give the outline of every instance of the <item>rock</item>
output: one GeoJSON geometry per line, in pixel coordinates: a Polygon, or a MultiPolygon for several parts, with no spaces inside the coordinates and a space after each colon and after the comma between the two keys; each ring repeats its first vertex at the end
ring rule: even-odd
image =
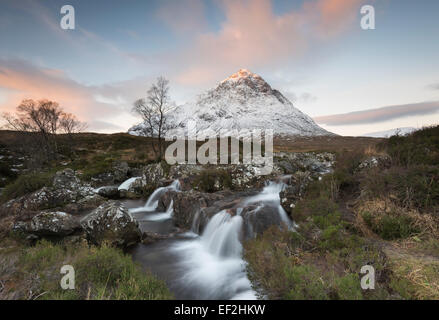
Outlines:
{"type": "Polygon", "coordinates": [[[175,225],[178,227],[186,229],[193,229],[194,232],[201,232],[211,217],[222,210],[230,210],[231,214],[235,214],[238,207],[243,198],[255,194],[255,192],[238,192],[224,191],[213,193],[205,193],[193,190],[189,191],[182,191],[178,192],[174,191],[169,191],[163,194],[159,202],[159,208],[167,208],[172,200],[173,204],[173,217],[175,225]]]}
{"type": "Polygon", "coordinates": [[[53,187],[56,188],[74,189],[80,182],[79,178],[76,177],[75,173],[72,169],[68,168],[61,171],[56,172],[56,173],[53,179],[53,187]]]}
{"type": "Polygon", "coordinates": [[[376,167],[385,168],[389,168],[391,165],[391,159],[389,156],[383,155],[379,155],[377,156],[372,156],[361,162],[358,166],[357,171],[361,171],[365,169],[368,169],[376,167]]]}
{"type": "Polygon", "coordinates": [[[113,166],[113,170],[112,175],[113,173],[114,182],[122,182],[126,180],[128,175],[129,169],[128,163],[126,162],[115,162],[113,166]]]}
{"type": "Polygon", "coordinates": [[[13,225],[13,230],[17,231],[17,230],[40,237],[50,236],[63,237],[69,235],[73,233],[81,227],[77,218],[67,213],[59,211],[55,212],[42,212],[32,217],[32,219],[28,222],[22,221],[18,221],[13,225]]]}
{"type": "Polygon", "coordinates": [[[113,174],[110,172],[105,172],[107,173],[102,173],[93,177],[91,177],[91,182],[94,187],[96,187],[104,185],[109,185],[114,184],[115,180],[113,174]]]}
{"type": "Polygon", "coordinates": [[[96,190],[97,194],[103,197],[111,199],[115,199],[119,198],[119,193],[118,186],[105,186],[101,187],[96,190]]]}
{"type": "Polygon", "coordinates": [[[159,185],[162,179],[166,179],[164,171],[162,166],[161,163],[154,163],[156,164],[151,164],[144,167],[143,169],[142,180],[142,184],[145,186],[155,186],[159,185]]]}
{"type": "Polygon", "coordinates": [[[290,177],[287,186],[279,193],[281,205],[286,212],[291,215],[292,210],[304,194],[306,188],[308,184],[311,180],[311,174],[308,172],[300,172],[300,171],[290,177]]]}
{"type": "Polygon", "coordinates": [[[299,171],[305,172],[307,171],[311,173],[312,177],[316,178],[324,174],[332,172],[335,161],[335,155],[331,153],[327,152],[319,153],[308,152],[290,153],[280,152],[275,154],[274,163],[282,169],[284,174],[293,174],[299,171]]]}
{"type": "Polygon", "coordinates": [[[244,233],[244,239],[249,239],[254,238],[257,234],[261,235],[266,230],[270,227],[274,225],[281,226],[283,223],[280,217],[279,213],[278,208],[267,206],[249,205],[243,209],[241,214],[244,220],[244,225],[243,229],[244,233]]]}
{"type": "Polygon", "coordinates": [[[56,173],[53,179],[52,186],[46,186],[37,191],[9,201],[0,207],[0,215],[4,214],[13,215],[18,215],[23,211],[38,211],[56,208],[61,208],[67,205],[77,204],[81,200],[85,203],[89,201],[96,203],[96,195],[93,188],[89,184],[81,182],[72,169],[67,168],[56,173]]]}
{"type": "Polygon", "coordinates": [[[138,198],[142,196],[143,195],[144,187],[144,180],[140,177],[134,177],[127,180],[121,185],[118,188],[119,197],[122,198],[130,198],[128,199],[138,198]]]}
{"type": "Polygon", "coordinates": [[[93,243],[99,245],[105,242],[122,247],[127,247],[140,241],[142,234],[139,228],[138,223],[129,212],[127,208],[122,205],[117,201],[107,201],[81,220],[81,225],[87,234],[87,238],[93,243]]]}
{"type": "Polygon", "coordinates": [[[78,214],[95,209],[96,208],[101,204],[107,200],[103,197],[97,194],[82,198],[82,199],[74,203],[66,204],[68,205],[64,206],[65,211],[66,211],[72,214],[78,214]]]}

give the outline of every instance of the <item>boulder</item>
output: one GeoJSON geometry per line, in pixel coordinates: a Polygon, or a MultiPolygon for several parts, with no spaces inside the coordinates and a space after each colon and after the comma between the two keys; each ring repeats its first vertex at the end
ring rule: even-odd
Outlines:
{"type": "Polygon", "coordinates": [[[34,235],[38,237],[52,236],[59,237],[64,237],[71,234],[80,229],[80,225],[78,219],[74,216],[64,212],[58,211],[53,212],[42,212],[33,216],[30,221],[16,221],[12,229],[16,231],[18,230],[25,233],[34,235]]]}
{"type": "Polygon", "coordinates": [[[127,208],[122,205],[117,201],[108,201],[97,208],[92,212],[83,218],[80,223],[82,227],[85,231],[89,240],[93,243],[98,245],[104,242],[121,247],[127,247],[140,241],[142,234],[139,228],[138,222],[132,217],[127,208]]]}
{"type": "Polygon", "coordinates": [[[119,193],[118,186],[104,186],[97,189],[96,190],[97,194],[103,197],[111,199],[115,199],[119,198],[119,193]]]}
{"type": "Polygon", "coordinates": [[[11,200],[0,207],[0,214],[18,215],[23,211],[37,211],[55,208],[61,208],[68,204],[75,204],[80,200],[94,198],[96,195],[93,188],[88,184],[81,182],[77,177],[75,173],[72,169],[64,169],[64,170],[57,172],[54,177],[51,186],[46,186],[37,191],[15,199],[11,200]]]}
{"type": "Polygon", "coordinates": [[[130,169],[129,166],[127,162],[115,162],[113,166],[113,170],[112,174],[114,179],[114,182],[122,182],[126,180],[128,175],[129,169],[130,169]]]}
{"type": "Polygon", "coordinates": [[[314,178],[318,177],[324,174],[332,172],[335,161],[335,155],[331,153],[327,152],[318,153],[310,152],[303,152],[291,153],[279,152],[274,154],[274,163],[282,169],[284,174],[293,174],[299,171],[306,172],[306,171],[310,172],[314,178]]]}
{"type": "Polygon", "coordinates": [[[145,166],[143,169],[142,178],[142,184],[145,186],[157,186],[159,185],[161,180],[166,178],[164,170],[161,164],[162,163],[156,163],[145,166]]]}

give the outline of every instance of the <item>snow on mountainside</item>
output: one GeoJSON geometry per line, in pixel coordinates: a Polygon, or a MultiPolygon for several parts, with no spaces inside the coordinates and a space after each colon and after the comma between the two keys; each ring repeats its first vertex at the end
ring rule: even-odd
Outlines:
{"type": "Polygon", "coordinates": [[[416,128],[410,127],[404,127],[400,128],[397,128],[384,131],[369,133],[361,135],[367,137],[383,138],[387,138],[391,136],[396,135],[397,133],[400,135],[406,135],[411,133],[417,130],[416,128]]]}
{"type": "MultiPolygon", "coordinates": [[[[278,91],[274,89],[259,76],[245,69],[241,70],[219,83],[217,87],[202,94],[194,101],[180,106],[175,110],[174,115],[179,126],[178,134],[186,134],[186,128],[188,121],[195,121],[198,135],[220,134],[226,136],[233,135],[233,130],[239,131],[257,129],[273,129],[275,135],[288,136],[298,135],[303,136],[334,135],[319,126],[308,116],[293,106],[291,102],[278,91]]],[[[129,130],[129,134],[140,135],[142,124],[133,127],[129,130]]]]}

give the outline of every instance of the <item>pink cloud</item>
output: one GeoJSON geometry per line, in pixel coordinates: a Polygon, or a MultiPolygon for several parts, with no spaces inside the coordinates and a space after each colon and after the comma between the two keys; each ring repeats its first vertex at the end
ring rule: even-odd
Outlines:
{"type": "Polygon", "coordinates": [[[351,26],[359,12],[360,5],[365,0],[318,0],[305,2],[302,8],[280,15],[274,14],[271,0],[222,0],[221,2],[226,18],[218,32],[205,33],[197,37],[194,43],[190,44],[186,52],[179,53],[178,61],[184,61],[187,68],[183,68],[178,79],[181,83],[193,85],[198,83],[215,79],[243,67],[253,69],[275,65],[279,65],[289,60],[302,56],[316,41],[329,40],[346,31],[351,26]]]}
{"type": "MultiPolygon", "coordinates": [[[[45,98],[59,102],[65,111],[73,113],[81,120],[90,123],[98,119],[104,121],[121,115],[126,112],[126,108],[123,104],[117,105],[102,102],[95,98],[98,94],[105,95],[112,91],[120,92],[120,90],[109,90],[110,86],[104,87],[95,87],[83,85],[69,78],[60,70],[55,69],[41,68],[22,60],[6,60],[0,59],[0,87],[4,96],[2,104],[0,106],[0,112],[14,112],[17,105],[24,99],[40,99],[45,98]]],[[[102,130],[102,124],[95,130],[102,130]]],[[[109,129],[114,131],[114,126],[109,129]]],[[[90,129],[94,129],[91,125],[90,129]]]]}

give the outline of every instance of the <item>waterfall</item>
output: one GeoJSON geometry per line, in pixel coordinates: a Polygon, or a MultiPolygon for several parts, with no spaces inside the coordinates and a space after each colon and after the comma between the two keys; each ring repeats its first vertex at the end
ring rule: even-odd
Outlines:
{"type": "Polygon", "coordinates": [[[280,218],[282,222],[284,222],[289,229],[293,229],[294,225],[283,208],[280,203],[280,198],[279,194],[286,186],[286,184],[282,182],[277,182],[269,181],[263,189],[258,195],[251,197],[244,201],[244,204],[261,203],[262,205],[266,205],[276,207],[280,218]]]}
{"type": "Polygon", "coordinates": [[[231,299],[256,299],[255,293],[252,289],[251,284],[247,277],[245,270],[246,263],[242,258],[242,245],[240,239],[242,233],[243,219],[240,215],[232,216],[223,210],[213,216],[208,223],[201,236],[191,240],[177,243],[171,248],[181,257],[180,266],[184,272],[180,280],[182,285],[189,283],[193,286],[197,287],[199,297],[203,299],[224,299],[224,297],[231,299]]]}
{"type": "Polygon", "coordinates": [[[143,207],[138,208],[134,209],[129,210],[133,213],[140,212],[151,212],[156,210],[158,206],[158,203],[162,195],[166,192],[171,190],[174,191],[179,191],[180,189],[180,183],[178,179],[175,179],[169,186],[157,188],[150,196],[143,207]]]}
{"type": "Polygon", "coordinates": [[[231,257],[240,258],[242,253],[242,246],[240,240],[240,238],[243,221],[242,217],[237,215],[232,217],[230,214],[225,211],[221,211],[214,216],[209,222],[204,231],[201,237],[201,241],[207,250],[214,255],[220,257],[231,257]]]}
{"type": "MultiPolygon", "coordinates": [[[[259,194],[244,199],[236,210],[236,216],[225,210],[220,211],[209,219],[202,211],[195,211],[192,222],[192,232],[182,234],[164,247],[151,254],[153,261],[162,255],[167,265],[169,261],[169,255],[173,257],[173,264],[170,272],[166,275],[171,277],[183,296],[199,299],[256,299],[256,294],[247,276],[246,269],[246,262],[242,259],[243,249],[242,240],[246,233],[253,237],[258,231],[258,224],[252,224],[259,214],[270,214],[268,223],[278,223],[282,221],[290,227],[294,227],[280,204],[279,192],[283,190],[285,184],[281,182],[269,182],[259,194]],[[246,207],[251,204],[251,209],[246,207]]],[[[168,190],[180,190],[178,179],[170,185],[155,190],[143,207],[135,209],[143,212],[156,210],[161,196],[168,190]]],[[[147,212],[144,219],[158,223],[172,217],[173,211],[173,203],[172,200],[166,211],[161,213],[147,212]]],[[[149,253],[151,246],[144,250],[149,253]]],[[[259,224],[264,222],[267,220],[258,220],[259,224]]],[[[160,270],[164,269],[159,266],[160,270]]]]}
{"type": "Polygon", "coordinates": [[[173,200],[171,200],[171,201],[166,211],[167,212],[165,212],[154,214],[149,215],[142,219],[142,221],[158,221],[170,219],[172,218],[173,210],[173,200]]]}

